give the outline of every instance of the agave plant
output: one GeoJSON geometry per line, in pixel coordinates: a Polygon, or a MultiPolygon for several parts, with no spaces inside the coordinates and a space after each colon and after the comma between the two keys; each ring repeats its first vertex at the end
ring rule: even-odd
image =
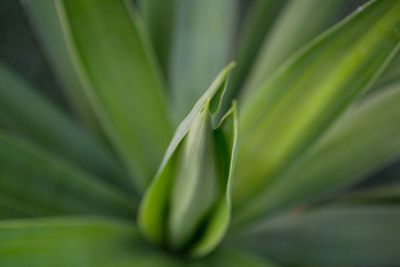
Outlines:
{"type": "Polygon", "coordinates": [[[23,0],[23,4],[60,82],[73,112],[57,106],[30,86],[3,64],[0,73],[0,266],[117,266],[400,266],[400,183],[391,183],[365,189],[357,185],[400,159],[400,56],[400,0],[372,0],[343,18],[343,10],[350,2],[345,0],[255,0],[239,17],[239,0],[141,0],[136,4],[122,0],[23,0]]]}

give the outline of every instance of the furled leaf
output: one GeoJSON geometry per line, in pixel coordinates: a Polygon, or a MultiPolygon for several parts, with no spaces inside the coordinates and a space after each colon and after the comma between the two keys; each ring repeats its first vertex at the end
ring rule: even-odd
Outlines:
{"type": "Polygon", "coordinates": [[[398,206],[390,207],[378,207],[362,207],[332,208],[312,210],[303,214],[292,214],[269,221],[263,223],[237,238],[236,242],[254,252],[286,265],[295,266],[324,266],[328,267],[347,266],[368,266],[372,267],[391,266],[397,266],[400,261],[400,255],[397,251],[400,237],[400,210],[398,206]]]}
{"type": "Polygon", "coordinates": [[[172,101],[174,109],[175,121],[180,122],[191,109],[221,68],[227,64],[230,59],[230,53],[235,25],[236,27],[237,0],[221,0],[217,1],[211,0],[194,1],[190,0],[176,0],[177,7],[173,34],[169,73],[169,79],[172,95],[172,101]]]}
{"type": "Polygon", "coordinates": [[[179,266],[177,262],[161,253],[148,247],[135,229],[133,225],[122,221],[116,221],[108,219],[75,217],[64,217],[55,219],[7,220],[0,222],[0,257],[2,266],[23,267],[96,267],[124,267],[135,266],[139,267],[150,266],[179,266]]]}
{"type": "Polygon", "coordinates": [[[241,216],[248,217],[252,214],[264,214],[292,206],[297,203],[313,200],[353,184],[372,173],[391,163],[400,157],[400,141],[399,137],[400,129],[400,84],[373,95],[351,109],[341,118],[337,122],[320,141],[316,146],[303,160],[300,165],[287,172],[264,196],[254,202],[252,206],[247,208],[241,216]]]}
{"type": "Polygon", "coordinates": [[[380,0],[371,2],[355,13],[312,42],[288,61],[243,101],[240,119],[240,141],[238,157],[237,176],[234,193],[235,203],[242,203],[268,189],[278,176],[303,154],[352,101],[369,87],[398,49],[400,37],[396,30],[400,25],[400,2],[393,0],[380,0]]]}
{"type": "Polygon", "coordinates": [[[119,0],[112,1],[108,0],[88,0],[84,1],[76,0],[61,1],[57,0],[58,9],[63,20],[64,31],[67,37],[75,60],[76,66],[80,71],[81,79],[85,81],[85,89],[98,117],[116,150],[135,179],[138,189],[142,191],[150,181],[158,165],[171,133],[168,118],[168,114],[164,100],[160,75],[153,61],[153,56],[147,40],[140,23],[138,23],[127,1],[119,0]]]}
{"type": "Polygon", "coordinates": [[[113,158],[107,150],[95,141],[92,137],[82,130],[69,118],[27,84],[14,74],[6,67],[0,64],[0,122],[3,127],[18,135],[23,137],[40,146],[50,152],[96,175],[109,183],[122,185],[132,193],[130,182],[122,168],[115,158],[113,158]]]}
{"type": "Polygon", "coordinates": [[[57,76],[63,85],[66,94],[74,108],[86,124],[90,126],[92,130],[97,131],[96,120],[91,107],[84,92],[82,84],[78,76],[77,69],[74,67],[72,59],[69,53],[66,41],[62,31],[61,21],[57,14],[56,7],[56,1],[52,0],[21,0],[21,1],[40,40],[42,45],[45,49],[46,54],[57,76]]]}
{"type": "Polygon", "coordinates": [[[227,96],[225,102],[230,105],[230,100],[237,96],[248,74],[254,65],[253,63],[265,38],[267,38],[268,34],[273,26],[276,19],[287,2],[286,0],[257,0],[252,3],[250,9],[247,13],[238,39],[239,41],[236,54],[236,60],[238,64],[233,73],[230,84],[226,91],[227,96]]]}
{"type": "Polygon", "coordinates": [[[161,66],[164,72],[167,73],[168,63],[170,52],[173,23],[176,9],[176,3],[179,0],[165,0],[161,1],[155,0],[139,0],[139,7],[148,32],[156,53],[161,66]]]}
{"type": "Polygon", "coordinates": [[[75,169],[69,164],[58,159],[53,155],[48,154],[36,147],[20,140],[0,134],[0,204],[12,210],[34,216],[72,214],[108,214],[116,216],[121,216],[133,218],[134,206],[134,199],[128,198],[125,194],[113,189],[91,177],[87,174],[75,169]]]}
{"type": "Polygon", "coordinates": [[[194,256],[200,256],[206,254],[219,243],[227,228],[230,218],[230,178],[232,173],[235,156],[236,136],[237,126],[235,105],[214,129],[212,117],[218,110],[226,83],[227,76],[233,65],[231,65],[223,70],[203,96],[199,100],[177,129],[163,160],[158,172],[141,205],[139,216],[139,226],[148,239],[155,243],[166,245],[175,250],[180,250],[189,242],[195,243],[190,252],[194,256]]]}
{"type": "Polygon", "coordinates": [[[343,0],[326,1],[322,4],[320,0],[301,0],[303,1],[291,0],[284,8],[281,14],[274,24],[270,34],[264,41],[246,86],[246,90],[252,90],[287,59],[300,48],[334,23],[340,10],[347,1],[343,0]]]}

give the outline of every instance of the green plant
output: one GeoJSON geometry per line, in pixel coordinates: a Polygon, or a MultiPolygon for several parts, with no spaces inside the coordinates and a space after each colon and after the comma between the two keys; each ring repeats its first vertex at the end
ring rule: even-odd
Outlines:
{"type": "Polygon", "coordinates": [[[4,66],[0,68],[0,266],[324,266],[398,266],[400,262],[399,246],[400,232],[399,183],[366,190],[345,190],[367,178],[400,158],[400,59],[400,0],[378,0],[369,2],[335,25],[339,12],[348,1],[340,0],[254,1],[242,26],[237,45],[233,46],[238,6],[237,0],[199,0],[139,1],[140,14],[125,0],[24,0],[23,4],[46,50],[58,77],[63,83],[74,113],[70,115],[52,104],[4,66]],[[237,65],[228,64],[232,53],[237,65]]]}

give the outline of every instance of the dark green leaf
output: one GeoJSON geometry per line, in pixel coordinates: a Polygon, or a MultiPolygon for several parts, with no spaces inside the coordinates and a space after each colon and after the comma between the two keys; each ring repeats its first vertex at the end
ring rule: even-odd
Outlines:
{"type": "Polygon", "coordinates": [[[48,151],[94,174],[112,184],[118,183],[126,188],[131,192],[130,187],[130,182],[119,163],[109,154],[111,153],[99,144],[89,135],[75,125],[70,119],[27,84],[9,70],[4,66],[0,64],[0,122],[2,126],[15,133],[42,147],[48,151]]]}
{"type": "Polygon", "coordinates": [[[400,261],[400,255],[397,250],[400,238],[400,207],[350,207],[348,208],[333,208],[321,209],[300,214],[295,213],[263,223],[244,234],[236,240],[239,244],[250,249],[254,252],[286,265],[295,266],[316,266],[333,267],[342,266],[365,267],[397,266],[400,261]]]}
{"type": "Polygon", "coordinates": [[[22,3],[38,36],[50,62],[57,76],[61,80],[66,94],[75,109],[86,124],[96,133],[97,129],[96,120],[90,105],[85,94],[82,83],[79,79],[77,71],[74,66],[71,56],[70,56],[65,38],[62,32],[62,28],[60,19],[57,14],[56,7],[56,1],[52,0],[21,0],[22,3]]]}
{"type": "Polygon", "coordinates": [[[151,40],[159,61],[162,68],[165,74],[167,74],[169,56],[170,52],[173,23],[176,9],[176,3],[180,0],[165,0],[161,1],[155,0],[139,0],[139,7],[151,40]]]}
{"type": "Polygon", "coordinates": [[[50,215],[73,214],[108,214],[133,218],[135,203],[135,198],[131,199],[122,193],[113,189],[66,163],[30,144],[1,134],[0,137],[0,205],[7,207],[8,209],[34,216],[50,215]]]}
{"type": "Polygon", "coordinates": [[[84,1],[76,0],[62,1],[58,0],[58,9],[63,20],[64,31],[66,35],[73,53],[76,65],[84,82],[86,92],[103,127],[119,155],[135,178],[135,182],[139,190],[143,191],[150,181],[155,172],[171,134],[167,111],[164,99],[160,75],[153,61],[154,57],[140,23],[138,23],[127,1],[121,0],[88,0],[84,1]]]}
{"type": "Polygon", "coordinates": [[[0,222],[0,257],[2,266],[23,267],[100,267],[161,266],[179,266],[177,262],[159,252],[148,247],[135,229],[134,225],[108,219],[96,218],[64,217],[66,218],[27,220],[12,220],[0,222]]]}

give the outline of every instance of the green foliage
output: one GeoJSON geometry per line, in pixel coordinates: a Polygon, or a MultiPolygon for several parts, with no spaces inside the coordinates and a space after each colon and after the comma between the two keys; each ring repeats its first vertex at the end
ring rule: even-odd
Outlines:
{"type": "Polygon", "coordinates": [[[254,0],[239,24],[239,0],[203,1],[176,0],[164,1],[138,0],[138,9],[126,0],[22,0],[23,4],[76,116],[66,114],[5,66],[0,64],[0,266],[83,266],[234,266],[274,267],[287,266],[399,266],[398,241],[400,237],[400,207],[399,182],[372,188],[351,188],[400,159],[400,0],[372,0],[341,20],[348,1],[328,0],[324,4],[316,0],[254,0]]]}

